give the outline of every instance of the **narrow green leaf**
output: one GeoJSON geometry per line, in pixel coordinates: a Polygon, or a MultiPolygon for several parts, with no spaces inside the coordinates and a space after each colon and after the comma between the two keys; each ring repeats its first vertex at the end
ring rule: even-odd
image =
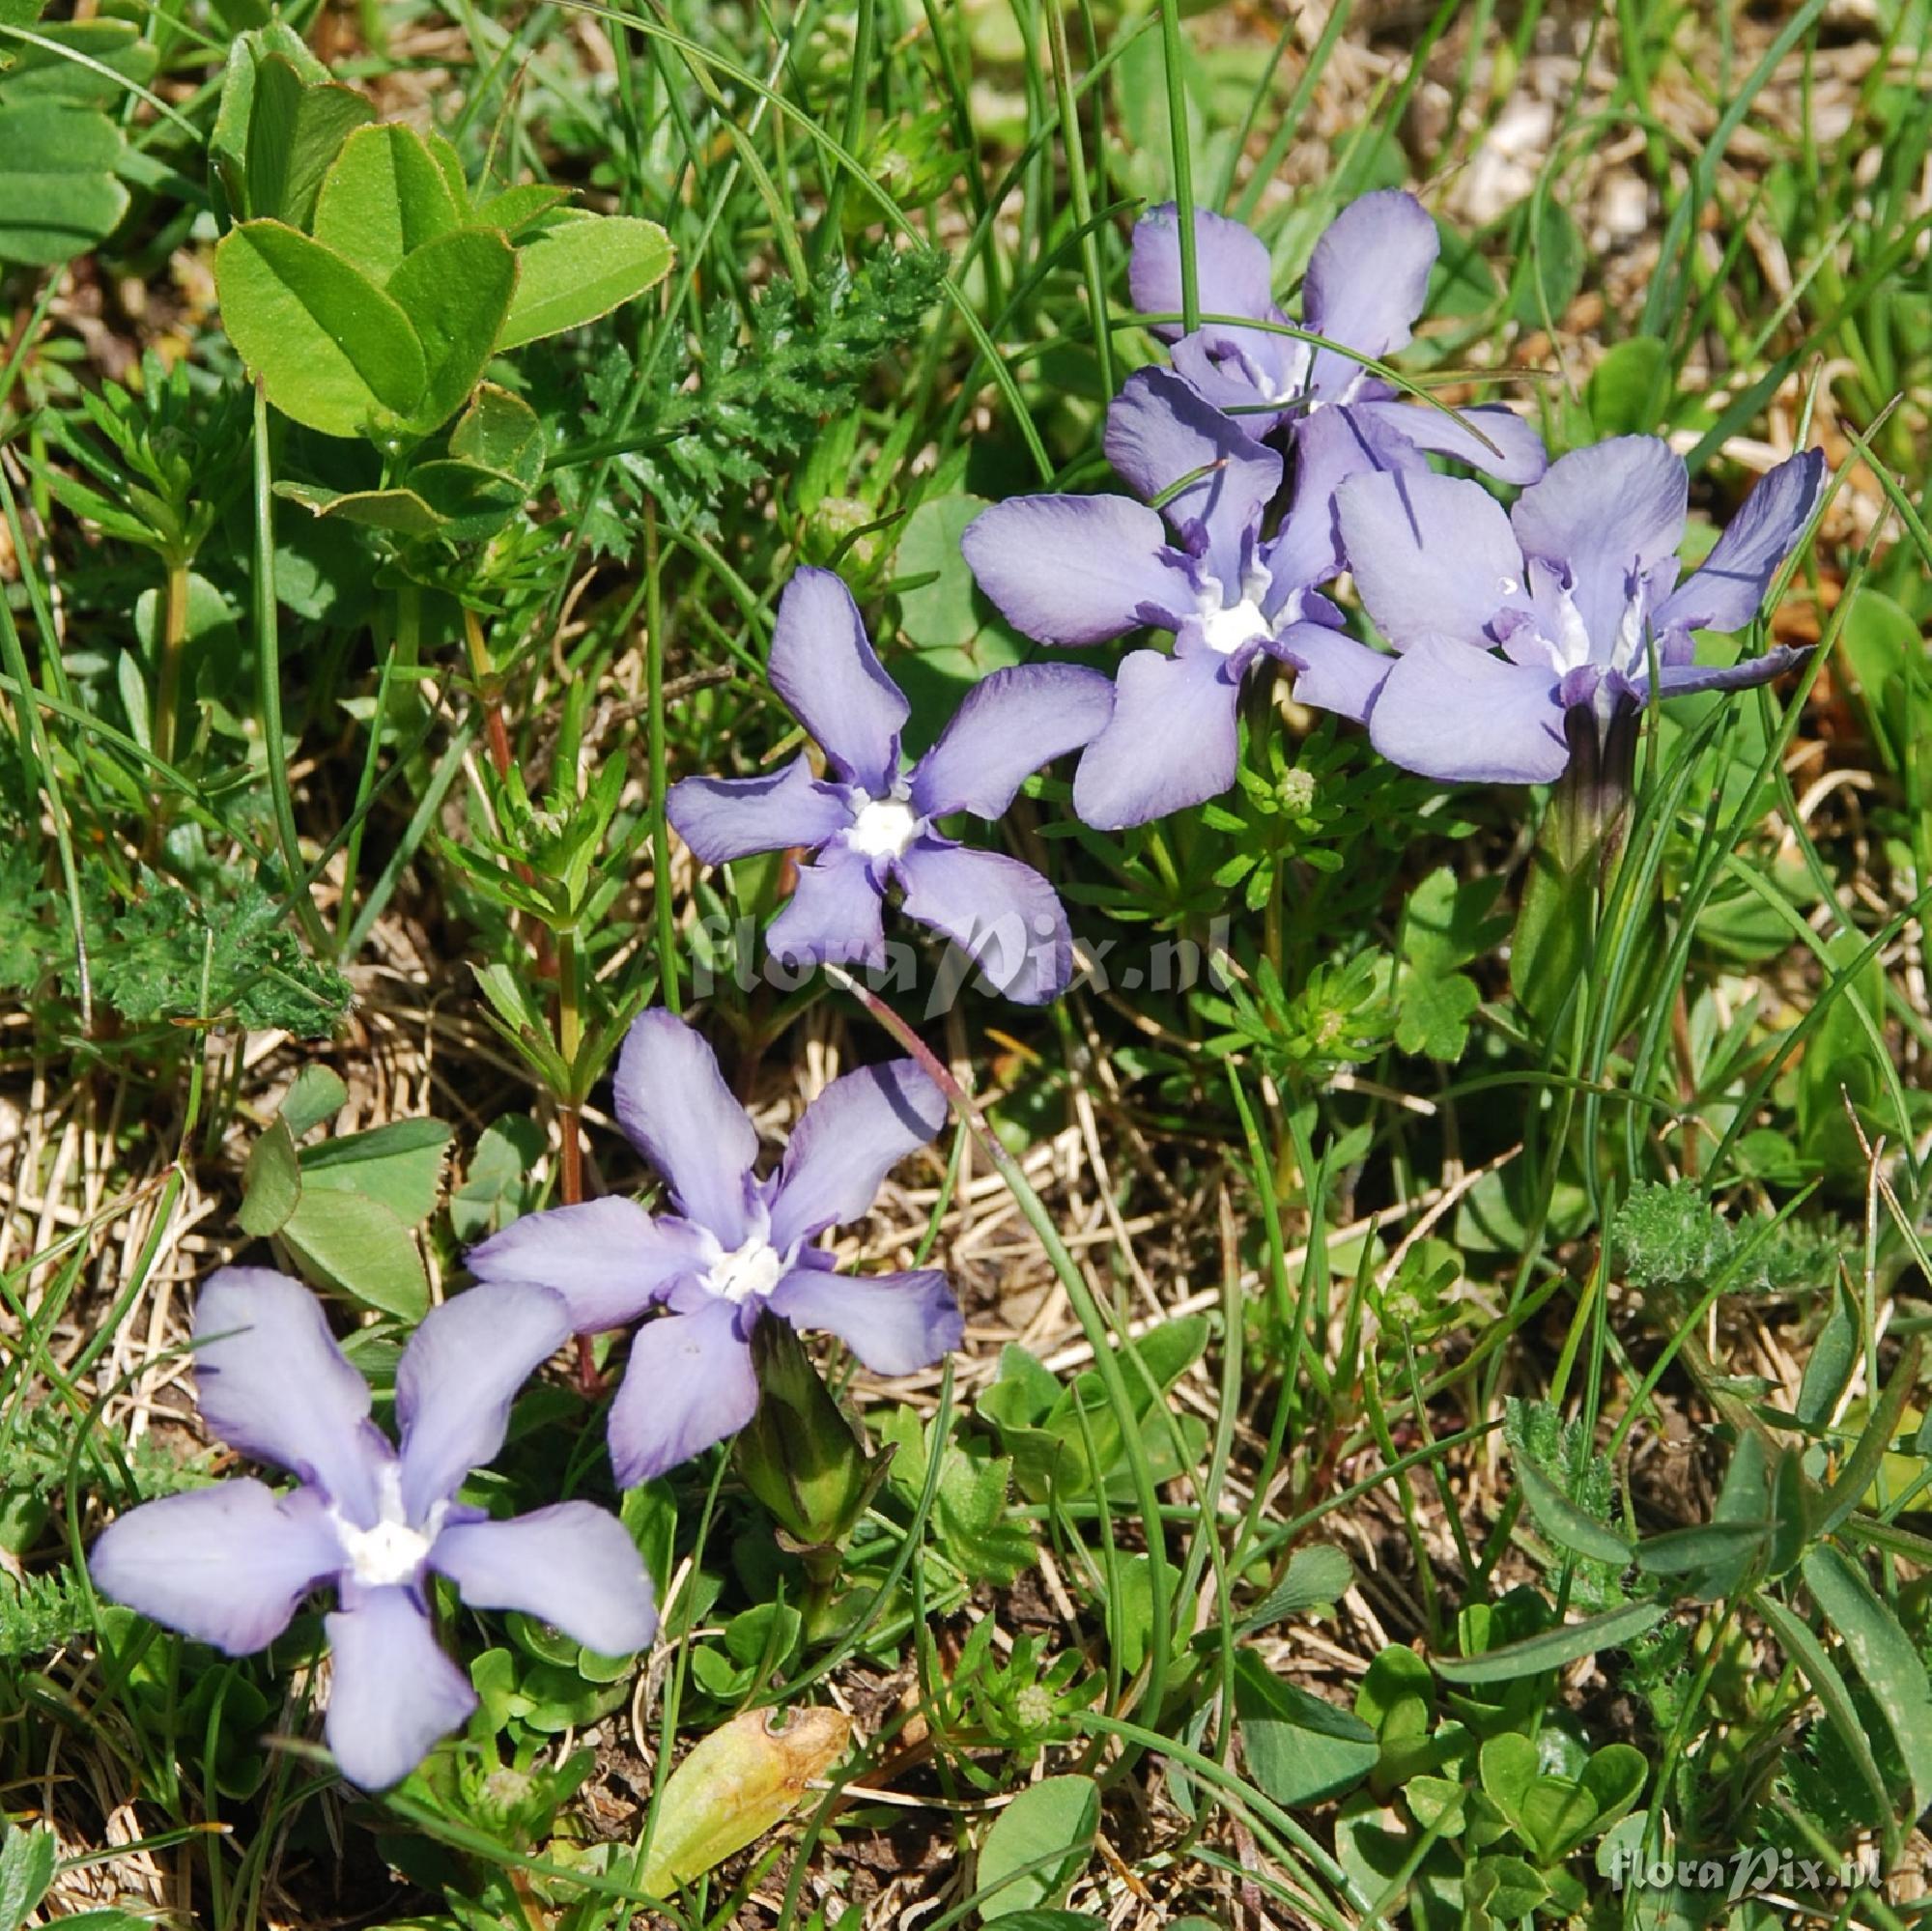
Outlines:
{"type": "Polygon", "coordinates": [[[286,56],[272,53],[256,64],[246,136],[245,211],[250,217],[276,219],[304,230],[311,222],[324,175],[351,131],[376,118],[372,103],[353,90],[335,83],[307,81],[286,56]]]}
{"type": "Polygon", "coordinates": [[[1925,1667],[1890,1609],[1876,1593],[1861,1569],[1834,1548],[1821,1546],[1804,1555],[1801,1572],[1807,1589],[1843,1641],[1891,1734],[1911,1780],[1916,1815],[1932,1803],[1932,1686],[1925,1667]]]}
{"type": "Polygon", "coordinates": [[[1709,1568],[1736,1563],[1761,1548],[1768,1540],[1773,1525],[1768,1519],[1749,1520],[1710,1522],[1668,1531],[1640,1542],[1634,1552],[1637,1566],[1649,1575],[1688,1575],[1709,1568]]]}
{"type": "Polygon", "coordinates": [[[489,363],[519,280],[519,257],[499,232],[479,228],[454,230],[414,249],[389,278],[387,293],[412,323],[422,347],[427,382],[412,418],[412,427],[425,434],[440,425],[463,405],[489,363]]]}
{"type": "Polygon", "coordinates": [[[1550,1630],[1468,1659],[1430,1658],[1435,1672],[1448,1681],[1464,1684],[1504,1682],[1562,1666],[1601,1651],[1620,1647],[1663,1620],[1665,1606],[1656,1602],[1635,1602],[1587,1619],[1550,1630]]]}
{"type": "Polygon", "coordinates": [[[1576,1504],[1525,1454],[1516,1458],[1519,1477],[1534,1519],[1553,1542],[1569,1551],[1624,1569],[1631,1560],[1631,1545],[1576,1504]]]}
{"type": "Polygon", "coordinates": [[[442,172],[422,137],[403,123],[384,123],[355,128],[342,145],[322,181],[314,221],[314,236],[384,284],[410,253],[458,227],[463,217],[442,172]]]}
{"type": "Polygon", "coordinates": [[[1915,1335],[1905,1349],[1851,1456],[1824,1496],[1819,1517],[1812,1531],[1820,1539],[1832,1533],[1858,1505],[1871,1486],[1891,1444],[1900,1432],[1906,1409],[1917,1387],[1923,1349],[1922,1338],[1915,1335]]]}
{"type": "Polygon", "coordinates": [[[1858,1361],[1861,1337],[1858,1301],[1841,1280],[1833,1284],[1833,1304],[1804,1369],[1794,1413],[1809,1429],[1820,1429],[1829,1421],[1849,1383],[1858,1361]]]}
{"type": "Polygon", "coordinates": [[[428,382],[424,354],[415,330],[398,303],[340,255],[281,222],[256,219],[233,230],[216,250],[216,281],[224,324],[246,366],[264,382],[270,400],[282,412],[325,434],[349,438],[390,426],[412,414],[428,382]]]}
{"type": "Polygon", "coordinates": [[[1595,894],[1594,868],[1587,863],[1570,867],[1553,848],[1553,807],[1530,860],[1529,872],[1510,948],[1509,983],[1518,1003],[1546,1036],[1556,1027],[1585,980],[1593,943],[1595,894]]]}
{"type": "Polygon", "coordinates": [[[496,346],[505,350],[588,323],[650,289],[669,271],[674,252],[666,232],[655,223],[631,217],[578,214],[559,220],[518,250],[519,274],[514,297],[496,346]]]}
{"type": "Polygon", "coordinates": [[[1773,1537],[1766,1567],[1771,1577],[1785,1576],[1798,1562],[1811,1538],[1810,1510],[1813,1491],[1804,1472],[1801,1454],[1795,1447],[1787,1447],[1781,1454],[1775,1472],[1772,1491],[1773,1537]]]}
{"type": "Polygon", "coordinates": [[[1788,1656],[1805,1679],[1849,1753],[1881,1814],[1890,1812],[1892,1801],[1866,1736],[1862,1720],[1838,1671],[1815,1634],[1796,1612],[1773,1596],[1759,1592],[1751,1600],[1788,1656]]]}

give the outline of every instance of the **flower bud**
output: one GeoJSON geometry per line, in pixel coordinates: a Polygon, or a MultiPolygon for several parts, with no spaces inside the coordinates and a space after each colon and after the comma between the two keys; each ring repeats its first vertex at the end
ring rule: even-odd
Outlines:
{"type": "Polygon", "coordinates": [[[869,1456],[853,1427],[832,1396],[788,1322],[767,1317],[758,1321],[751,1340],[761,1400],[752,1422],[738,1436],[735,1454],[737,1471],[796,1551],[809,1554],[832,1549],[849,1533],[883,1476],[887,1456],[869,1456]]]}

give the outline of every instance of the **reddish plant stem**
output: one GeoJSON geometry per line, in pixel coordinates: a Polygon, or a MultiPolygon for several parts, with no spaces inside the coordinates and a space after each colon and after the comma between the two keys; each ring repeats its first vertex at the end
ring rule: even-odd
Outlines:
{"type": "MultiPolygon", "coordinates": [[[[465,608],[463,615],[467,650],[484,722],[486,740],[493,767],[500,781],[508,781],[513,764],[513,753],[502,707],[494,686],[494,674],[481,626],[474,611],[465,608]]],[[[555,978],[557,970],[555,948],[550,931],[538,923],[534,936],[538,974],[545,978],[555,978]]],[[[523,861],[514,861],[514,869],[525,884],[533,884],[533,873],[523,861]]]]}

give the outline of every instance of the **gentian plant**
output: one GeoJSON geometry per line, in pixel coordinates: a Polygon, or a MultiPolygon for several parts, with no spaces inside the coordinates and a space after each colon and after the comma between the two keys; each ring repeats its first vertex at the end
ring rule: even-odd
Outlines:
{"type": "Polygon", "coordinates": [[[1694,662],[1693,632],[1739,632],[1756,617],[1771,581],[1816,508],[1823,475],[1823,453],[1809,450],[1779,465],[1761,480],[1701,567],[1677,582],[1690,486],[1685,461],[1655,438],[1626,436],[1562,456],[1508,513],[1477,483],[1420,473],[1356,475],[1338,491],[1339,520],[1362,602],[1397,652],[1369,714],[1371,740],[1394,763],[1441,781],[1544,782],[1559,778],[1572,759],[1571,717],[1583,712],[1597,744],[1651,698],[1763,684],[1802,659],[1803,650],[1780,645],[1725,667],[1694,662]]]}
{"type": "Polygon", "coordinates": [[[1063,992],[1071,975],[1071,933],[1058,896],[1041,873],[1010,857],[962,844],[939,831],[939,821],[957,812],[993,820],[1005,814],[1025,778],[1054,757],[1090,742],[1106,724],[1114,699],[1106,679],[1094,671],[1062,665],[1018,666],[994,672],[974,686],[938,740],[909,770],[902,769],[900,735],[911,707],[877,657],[849,590],[832,572],[807,567],[794,574],[781,598],[769,661],[770,682],[824,750],[830,776],[818,779],[804,753],[774,776],[733,780],[692,777],[671,787],[667,804],[668,818],[700,860],[709,864],[794,846],[810,850],[790,901],[769,928],[768,943],[774,953],[812,963],[884,963],[883,904],[889,887],[900,890],[904,914],[957,943],[996,988],[1019,1003],[1042,1004],[1063,992]]]}
{"type": "MultiPolygon", "coordinates": [[[[1270,327],[1242,327],[1226,320],[1208,321],[1188,334],[1176,323],[1154,323],[1152,332],[1170,344],[1174,366],[1210,405],[1241,417],[1258,437],[1287,423],[1297,439],[1327,411],[1339,411],[1348,438],[1337,445],[1354,468],[1426,469],[1426,452],[1453,457],[1517,485],[1536,480],[1548,464],[1543,442],[1532,426],[1502,405],[1484,405],[1454,412],[1410,403],[1353,357],[1382,362],[1407,344],[1424,307],[1440,241],[1434,221],[1411,194],[1391,188],[1362,195],[1338,213],[1313,249],[1303,286],[1303,326],[1334,348],[1303,340],[1272,295],[1272,263],[1266,246],[1241,223],[1198,208],[1194,213],[1197,307],[1206,316],[1253,318],[1270,327]]],[[[1149,315],[1177,315],[1183,307],[1178,209],[1167,203],[1150,212],[1135,227],[1129,270],[1129,289],[1137,309],[1149,315]]]]}
{"type": "Polygon", "coordinates": [[[835,1332],[872,1372],[895,1377],[928,1366],[959,1343],[963,1321],[944,1274],[931,1268],[857,1278],[838,1275],[832,1256],[809,1244],[823,1231],[867,1211],[888,1170],[937,1133],[948,1109],[935,1084],[909,1060],[865,1068],[832,1081],[802,1115],[775,1175],[757,1177],[758,1131],[727,1088],[709,1045],[679,1018],[652,1009],[634,1022],[615,1071],[616,1115],[628,1138],[667,1179],[676,1214],[653,1216],[632,1200],[611,1197],[526,1215],[469,1253],[469,1267],[482,1281],[539,1281],[560,1293],[580,1333],[627,1326],[657,1306],[668,1311],[639,1328],[610,1418],[610,1453],[624,1487],[648,1480],[745,1428],[759,1404],[750,1340],[760,1319],[835,1332]]]}
{"type": "Polygon", "coordinates": [[[396,1372],[397,1447],[370,1420],[371,1391],[331,1336],[320,1302],[300,1284],[270,1270],[233,1266],[212,1276],[197,1299],[193,1329],[200,1412],[211,1432],[234,1450],[296,1474],[298,1486],[283,1494],[247,1476],[144,1503],[111,1524],[96,1542],[89,1565],[97,1588],[161,1624],[237,1656],[267,1648],[287,1627],[309,1591],[332,1582],[339,1605],[324,1619],[333,1658],[325,1735],[346,1778],[372,1790],[398,1781],[476,1706],[475,1690],[435,1639],[429,1576],[440,1574],[472,1608],[524,1610],[601,1653],[621,1656],[647,1646],[657,1626],[651,1582],[629,1533],[604,1509],[571,1500],[500,1521],[457,1498],[466,1477],[501,1448],[515,1391],[571,1332],[563,1300],[543,1287],[509,1282],[471,1290],[431,1311],[404,1348],[396,1372]]]}
{"type": "Polygon", "coordinates": [[[1113,717],[1082,755],[1074,782],[1073,809],[1086,823],[1104,830],[1141,824],[1216,795],[1234,783],[1238,754],[1237,708],[1244,677],[1264,653],[1293,666],[1309,699],[1361,718],[1380,669],[1369,652],[1341,634],[1341,613],[1314,586],[1336,573],[1330,501],[1345,434],[1322,424],[1312,440],[1312,474],[1275,538],[1264,539],[1264,516],[1282,483],[1283,460],[1168,370],[1137,371],[1110,408],[1104,446],[1114,468],[1149,503],[1115,495],[1048,495],[1009,499],[982,512],[963,534],[962,549],[980,585],[1006,617],[1028,636],[1057,644],[1094,644],[1148,625],[1174,632],[1175,651],[1134,650],[1121,663],[1113,717]]]}

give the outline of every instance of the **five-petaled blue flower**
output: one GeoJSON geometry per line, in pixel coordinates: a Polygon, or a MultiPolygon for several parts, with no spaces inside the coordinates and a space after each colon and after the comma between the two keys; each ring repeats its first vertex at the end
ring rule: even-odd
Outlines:
{"type": "Polygon", "coordinates": [[[633,1023],[615,1075],[616,1115],[626,1134],[667,1179],[677,1214],[653,1216],[633,1201],[615,1196],[526,1215],[471,1252],[468,1265],[480,1280],[541,1281],[567,1300],[572,1324],[582,1333],[628,1325],[658,1305],[670,1311],[639,1327],[609,1421],[611,1455],[621,1485],[647,1480],[743,1429],[759,1400],[749,1341],[761,1317],[836,1333],[873,1373],[897,1377],[928,1366],[958,1344],[963,1321],[943,1272],[927,1269],[857,1278],[838,1275],[832,1256],[810,1244],[821,1232],[866,1213],[890,1168],[937,1134],[948,1110],[937,1086],[910,1060],[867,1067],[832,1081],[804,1112],[772,1177],[756,1176],[757,1130],[725,1083],[708,1044],[677,1017],[653,1009],[633,1023]]]}
{"type": "MultiPolygon", "coordinates": [[[[1359,469],[1426,469],[1426,452],[1450,456],[1517,485],[1534,481],[1547,468],[1546,448],[1532,426],[1501,404],[1464,408],[1456,414],[1406,400],[1350,356],[1281,331],[1208,321],[1188,335],[1176,323],[1153,326],[1169,344],[1174,366],[1211,405],[1239,416],[1258,438],[1286,422],[1299,444],[1318,422],[1333,440],[1321,458],[1329,494],[1341,473],[1359,469]]],[[[1313,249],[1303,286],[1303,325],[1306,331],[1380,363],[1406,345],[1424,306],[1439,241],[1436,225],[1413,196],[1391,188],[1362,195],[1338,213],[1313,249]]],[[[1197,209],[1194,221],[1198,310],[1204,315],[1241,316],[1279,326],[1289,321],[1272,295],[1272,264],[1265,244],[1237,221],[1197,209]]],[[[1144,314],[1179,314],[1182,308],[1179,216],[1173,203],[1151,211],[1134,229],[1128,283],[1136,307],[1144,314]]],[[[1315,453],[1297,448],[1305,467],[1315,453]]]]}
{"type": "Polygon", "coordinates": [[[1739,632],[1756,617],[1771,581],[1809,522],[1822,490],[1823,452],[1809,450],[1781,463],[1760,481],[1704,562],[1680,584],[1678,552],[1688,513],[1688,472],[1683,460],[1657,439],[1632,435],[1566,454],[1507,512],[1476,483],[1430,474],[1359,474],[1338,492],[1340,524],[1364,607],[1399,657],[1381,659],[1382,680],[1368,713],[1372,743],[1396,764],[1444,781],[1548,782],[1563,772],[1572,754],[1565,718],[1581,711],[1605,733],[1617,713],[1660,697],[1763,684],[1805,655],[1786,645],[1722,667],[1694,663],[1693,631],[1739,632]]]}
{"type": "MultiPolygon", "coordinates": [[[[1120,495],[1049,495],[1009,499],[982,511],[962,536],[962,549],[980,583],[1007,618],[1028,636],[1057,644],[1091,645],[1148,625],[1175,632],[1175,651],[1138,650],[1122,661],[1112,718],[1082,754],[1074,782],[1073,810],[1088,824],[1106,830],[1141,824],[1212,797],[1236,781],[1238,698],[1247,671],[1267,652],[1296,668],[1298,693],[1349,710],[1364,667],[1376,669],[1373,654],[1340,634],[1341,614],[1314,586],[1337,573],[1330,491],[1319,486],[1299,494],[1276,537],[1263,538],[1264,516],[1281,484],[1283,460],[1167,369],[1148,368],[1131,377],[1109,410],[1104,448],[1117,472],[1161,511],[1120,495]]],[[[1312,444],[1318,451],[1334,445],[1324,429],[1312,444]]]]}
{"type": "Polygon", "coordinates": [[[812,963],[884,963],[883,900],[889,885],[901,890],[903,913],[956,942],[993,984],[1017,1003],[1041,1004],[1064,991],[1071,976],[1071,934],[1059,898],[1040,872],[1009,856],[964,845],[939,832],[938,821],[958,812],[995,820],[1008,809],[1024,779],[1056,756],[1086,744],[1107,722],[1114,696],[1107,679],[1092,670],[1062,665],[1021,666],[994,671],[974,686],[934,746],[908,770],[901,770],[900,736],[911,707],[877,658],[848,589],[832,572],[803,567],[781,597],[769,660],[770,683],[825,751],[830,776],[817,779],[804,753],[774,776],[732,780],[694,777],[673,785],[667,799],[668,817],[699,859],[709,864],[794,846],[811,851],[789,902],[770,927],[766,942],[777,955],[812,963]]]}
{"type": "Polygon", "coordinates": [[[622,1656],[649,1644],[657,1625],[651,1584],[632,1537],[605,1509],[571,1500],[503,1520],[455,1499],[466,1477],[501,1449],[515,1390],[571,1333],[564,1301],[545,1288],[519,1282],[476,1288],[429,1312],[403,1350],[395,1376],[398,1448],[370,1420],[371,1391],[332,1338],[319,1301],[298,1282],[270,1270],[233,1266],[214,1273],[198,1295],[193,1327],[200,1410],[212,1434],[235,1450],[296,1474],[299,1486],[283,1494],[249,1477],[151,1501],[116,1519],[94,1544],[89,1571],[100,1591],[161,1624],[238,1656],[268,1647],[313,1588],[333,1582],[339,1606],[324,1618],[333,1659],[325,1734],[346,1779],[379,1789],[406,1775],[440,1738],[460,1727],[478,1701],[468,1678],[438,1645],[428,1608],[428,1574],[443,1575],[473,1608],[524,1610],[601,1653],[622,1656]]]}

